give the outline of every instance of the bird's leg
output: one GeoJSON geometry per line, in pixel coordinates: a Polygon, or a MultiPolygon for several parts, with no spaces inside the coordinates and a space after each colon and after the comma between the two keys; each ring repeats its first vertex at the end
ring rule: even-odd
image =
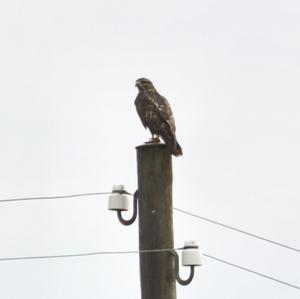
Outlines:
{"type": "Polygon", "coordinates": [[[152,134],[152,138],[150,139],[151,143],[160,143],[160,140],[158,135],[154,134],[152,134]]]}
{"type": "Polygon", "coordinates": [[[155,143],[160,143],[160,140],[159,135],[153,134],[152,138],[152,142],[155,143]]]}
{"type": "Polygon", "coordinates": [[[152,138],[150,138],[148,142],[145,143],[160,143],[160,140],[158,135],[152,133],[152,138]]]}

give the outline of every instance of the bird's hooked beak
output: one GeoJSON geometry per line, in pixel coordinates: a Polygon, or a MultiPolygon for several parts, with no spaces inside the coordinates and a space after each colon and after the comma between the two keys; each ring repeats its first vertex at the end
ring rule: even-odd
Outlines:
{"type": "Polygon", "coordinates": [[[135,84],[136,87],[138,87],[142,84],[141,83],[138,79],[135,84]]]}

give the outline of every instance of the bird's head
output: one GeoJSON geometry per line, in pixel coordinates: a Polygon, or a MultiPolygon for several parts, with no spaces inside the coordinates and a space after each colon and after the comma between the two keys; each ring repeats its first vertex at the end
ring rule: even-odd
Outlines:
{"type": "Polygon", "coordinates": [[[155,90],[155,89],[152,82],[148,79],[144,78],[139,78],[141,79],[136,80],[136,84],[135,85],[138,89],[139,91],[154,90],[155,90]]]}

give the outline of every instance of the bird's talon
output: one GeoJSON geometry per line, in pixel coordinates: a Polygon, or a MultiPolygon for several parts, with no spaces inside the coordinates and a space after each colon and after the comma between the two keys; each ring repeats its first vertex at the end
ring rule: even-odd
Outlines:
{"type": "Polygon", "coordinates": [[[159,137],[153,137],[151,138],[150,138],[148,142],[145,143],[147,144],[151,144],[155,143],[156,144],[160,143],[160,141],[159,137]]]}
{"type": "Polygon", "coordinates": [[[153,139],[152,137],[152,142],[155,143],[160,143],[160,138],[158,137],[154,137],[153,139]]]}

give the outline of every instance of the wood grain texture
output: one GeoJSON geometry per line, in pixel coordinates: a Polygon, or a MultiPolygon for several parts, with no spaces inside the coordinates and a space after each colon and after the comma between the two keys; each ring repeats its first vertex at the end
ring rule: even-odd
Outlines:
{"type": "MultiPolygon", "coordinates": [[[[165,144],[150,144],[137,147],[138,183],[139,205],[139,250],[152,249],[174,248],[173,231],[173,216],[172,193],[172,158],[170,152],[165,144]]],[[[176,288],[174,268],[174,256],[168,252],[162,252],[160,253],[154,253],[140,254],[140,274],[142,299],[176,299],[176,288]]]]}

